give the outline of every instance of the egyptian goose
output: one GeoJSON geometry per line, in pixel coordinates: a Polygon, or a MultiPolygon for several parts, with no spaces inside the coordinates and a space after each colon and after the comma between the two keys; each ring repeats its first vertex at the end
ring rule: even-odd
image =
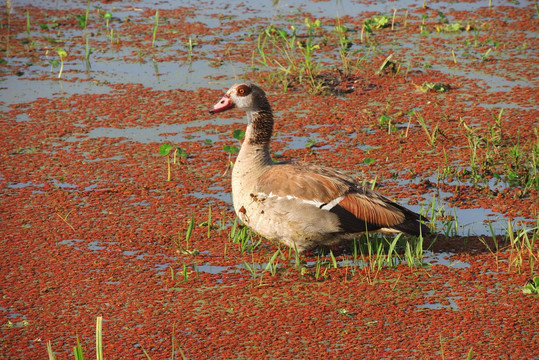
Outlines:
{"type": "Polygon", "coordinates": [[[333,169],[303,162],[292,162],[274,163],[269,152],[274,122],[272,110],[264,91],[252,83],[240,83],[231,87],[217,104],[210,111],[210,115],[235,108],[246,111],[248,122],[244,140],[232,171],[232,193],[234,209],[241,221],[257,233],[269,239],[278,241],[302,253],[319,245],[330,246],[352,239],[365,232],[402,232],[412,235],[425,235],[429,233],[428,227],[422,223],[427,219],[372,191],[359,184],[356,180],[333,169]]]}

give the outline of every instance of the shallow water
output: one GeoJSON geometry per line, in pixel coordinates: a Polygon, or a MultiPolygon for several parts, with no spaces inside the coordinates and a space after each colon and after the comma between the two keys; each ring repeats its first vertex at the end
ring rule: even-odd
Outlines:
{"type": "MultiPolygon", "coordinates": [[[[487,0],[467,2],[425,1],[429,9],[421,9],[422,1],[280,1],[273,7],[270,0],[186,1],[189,11],[179,11],[177,0],[90,3],[89,45],[94,47],[89,66],[83,62],[84,42],[75,17],[85,12],[87,0],[16,1],[17,29],[13,49],[17,56],[0,58],[0,104],[4,151],[1,174],[3,240],[1,312],[4,316],[2,353],[9,358],[44,358],[48,340],[59,358],[72,356],[77,333],[85,351],[93,351],[95,316],[102,314],[106,358],[176,358],[180,347],[190,359],[208,354],[224,358],[310,358],[314,356],[341,358],[464,358],[472,351],[478,358],[498,358],[511,353],[517,358],[532,358],[535,324],[530,298],[520,290],[534,271],[533,249],[519,249],[503,242],[508,226],[504,215],[486,208],[463,209],[447,205],[492,207],[516,215],[536,194],[494,179],[465,189],[449,175],[466,179],[467,144],[457,120],[462,116],[481,133],[504,107],[504,138],[512,147],[517,128],[527,129],[526,140],[534,141],[527,122],[538,108],[533,102],[535,55],[529,33],[536,14],[531,1],[493,1],[495,9],[487,10],[487,0]],[[231,204],[229,158],[220,145],[237,143],[230,131],[244,125],[241,113],[209,118],[207,110],[231,84],[251,70],[258,32],[272,23],[287,29],[296,24],[304,42],[304,16],[322,18],[324,32],[332,38],[335,15],[353,15],[352,49],[368,55],[344,88],[354,93],[316,98],[299,86],[285,93],[277,82],[270,90],[279,118],[292,118],[275,133],[275,157],[304,159],[340,168],[356,178],[376,179],[385,195],[394,192],[399,204],[433,218],[440,236],[423,240],[424,252],[414,248],[414,266],[406,266],[403,243],[398,242],[394,262],[384,257],[380,269],[367,255],[354,260],[347,249],[335,259],[322,250],[305,254],[306,267],[297,271],[293,254],[271,242],[249,237],[248,251],[229,237],[234,215],[231,204]],[[369,44],[359,42],[360,19],[378,13],[391,16],[395,7],[399,26],[407,9],[409,26],[375,32],[369,44]],[[491,26],[480,29],[478,48],[467,45],[474,33],[439,34],[431,27],[439,21],[439,10],[452,22],[457,18],[491,26]],[[38,21],[53,22],[54,10],[43,19],[31,19],[36,46],[26,42],[24,5],[30,4],[32,15],[43,9],[67,9],[57,30],[40,31],[38,21]],[[430,115],[448,136],[432,147],[418,122],[410,126],[410,108],[430,115]],[[189,153],[167,182],[167,160],[156,151],[163,142],[176,144],[189,153]],[[187,24],[206,24],[194,35],[193,62],[189,61],[179,17],[187,24]],[[97,7],[113,13],[112,28],[120,34],[119,46],[110,46],[97,7]],[[421,93],[415,87],[425,81],[438,81],[437,76],[449,82],[452,91],[443,94],[421,93]],[[401,65],[401,73],[375,75],[378,65],[390,52],[401,65]],[[59,67],[49,68],[58,45],[69,51],[61,80],[57,78],[59,67]],[[156,48],[151,47],[150,33],[154,9],[160,9],[163,33],[157,33],[156,48]],[[395,131],[388,135],[378,124],[381,113],[395,114],[395,131]],[[458,170],[438,179],[443,157],[442,148],[452,154],[446,165],[458,170]],[[419,35],[421,14],[429,14],[431,35],[419,35]],[[318,114],[319,109],[324,124],[311,125],[303,115],[318,114]],[[196,220],[190,243],[186,232],[191,217],[196,220]],[[487,62],[480,58],[499,39],[487,62]],[[452,45],[460,62],[452,64],[452,45]],[[377,161],[365,165],[366,153],[377,161]]],[[[318,59],[339,67],[338,50],[332,40],[318,59]]],[[[370,234],[372,242],[388,247],[387,240],[370,234]]]]}
{"type": "MultiPolygon", "coordinates": [[[[83,61],[66,61],[63,77],[69,79],[76,75],[88,81],[63,81],[54,77],[59,68],[54,68],[50,80],[29,80],[25,78],[50,74],[50,67],[46,63],[30,65],[23,76],[6,76],[2,78],[0,93],[2,100],[1,109],[8,110],[11,105],[30,102],[42,97],[54,99],[79,94],[105,94],[111,91],[109,84],[135,83],[157,90],[168,90],[172,89],[195,90],[201,88],[224,89],[234,80],[235,72],[241,73],[246,66],[227,63],[218,67],[211,64],[210,50],[217,48],[206,41],[200,41],[201,45],[192,49],[199,59],[182,63],[171,61],[152,61],[145,56],[141,62],[124,61],[124,57],[138,50],[127,46],[107,52],[94,51],[90,58],[90,70],[85,74],[86,66],[83,61]],[[212,78],[225,76],[216,81],[212,78]]],[[[212,27],[218,26],[220,20],[214,16],[216,11],[239,20],[248,19],[255,15],[279,22],[282,16],[300,11],[318,16],[333,17],[344,14],[354,16],[368,11],[391,15],[394,9],[413,9],[421,7],[418,1],[385,1],[363,4],[358,1],[339,1],[303,2],[298,0],[280,1],[276,7],[267,1],[252,1],[248,3],[239,0],[203,2],[189,0],[181,4],[186,7],[192,7],[195,15],[191,20],[202,22],[212,27]]],[[[74,143],[96,138],[114,138],[126,142],[151,143],[200,141],[208,139],[214,142],[221,140],[219,135],[205,132],[184,132],[188,128],[206,125],[204,121],[193,121],[187,123],[146,127],[134,127],[116,128],[99,127],[67,138],[67,142],[74,143]]],[[[426,194],[426,200],[419,205],[408,206],[415,211],[425,210],[434,200],[436,209],[443,208],[446,214],[454,215],[457,220],[452,230],[456,236],[500,234],[506,232],[507,220],[503,215],[487,209],[461,209],[444,205],[443,198],[452,194],[426,194]]],[[[473,79],[485,84],[485,91],[506,91],[516,86],[529,87],[534,85],[528,80],[509,80],[502,76],[464,68],[450,69],[438,64],[432,67],[442,72],[473,79]]],[[[110,9],[117,18],[138,17],[141,9],[176,9],[177,2],[164,0],[157,3],[147,0],[131,5],[114,5],[114,9],[106,5],[102,8],[110,9]]],[[[43,1],[23,2],[15,4],[22,7],[26,3],[50,9],[85,9],[86,2],[43,1]]],[[[313,130],[310,138],[278,134],[275,140],[285,142],[285,149],[291,150],[305,148],[311,139],[316,140],[318,134],[313,130]]],[[[428,3],[429,8],[443,11],[485,8],[485,1],[463,3],[428,3]]],[[[202,191],[191,194],[197,197],[211,196],[230,204],[230,196],[226,194],[207,194],[202,191]]],[[[243,120],[216,118],[211,121],[218,125],[229,125],[243,120]]],[[[185,45],[179,41],[162,51],[186,51],[185,45]]],[[[77,184],[55,181],[54,185],[64,189],[77,188],[77,184]]],[[[29,183],[10,184],[10,188],[40,187],[44,185],[29,183]]],[[[533,3],[529,1],[507,2],[509,7],[526,7],[533,3]]],[[[398,47],[414,49],[419,45],[413,40],[408,43],[400,43],[398,47]]],[[[14,121],[21,122],[29,121],[27,114],[18,114],[14,121]]],[[[505,187],[504,183],[488,184],[488,186],[499,190],[505,187]]],[[[327,143],[321,149],[330,149],[339,143],[327,143]]],[[[9,61],[24,63],[30,59],[14,58],[9,61]]],[[[495,106],[509,108],[517,106],[508,103],[495,106]]],[[[84,30],[73,29],[72,34],[80,35],[84,30]]],[[[477,104],[486,108],[494,108],[493,104],[477,104]]],[[[212,35],[204,35],[205,40],[212,39],[212,35]]],[[[454,36],[444,34],[432,36],[454,36]]]]}

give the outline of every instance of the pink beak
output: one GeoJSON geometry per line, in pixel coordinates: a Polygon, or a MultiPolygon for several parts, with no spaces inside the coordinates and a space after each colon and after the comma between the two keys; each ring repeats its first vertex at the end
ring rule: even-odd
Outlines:
{"type": "Polygon", "coordinates": [[[210,114],[213,114],[225,111],[229,109],[234,107],[235,105],[232,101],[228,95],[226,95],[222,97],[222,99],[216,104],[215,104],[213,108],[209,110],[210,114]]]}

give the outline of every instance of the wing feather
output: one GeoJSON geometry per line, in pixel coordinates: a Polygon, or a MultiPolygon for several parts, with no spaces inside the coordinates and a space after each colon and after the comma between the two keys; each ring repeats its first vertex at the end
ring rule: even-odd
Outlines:
{"type": "Polygon", "coordinates": [[[356,192],[347,194],[338,205],[345,209],[357,218],[358,220],[373,224],[382,227],[392,227],[404,221],[405,217],[403,213],[397,208],[391,205],[391,203],[384,202],[379,199],[365,196],[356,192]]]}
{"type": "Polygon", "coordinates": [[[421,216],[378,194],[362,186],[356,180],[333,169],[302,162],[276,164],[269,168],[258,181],[258,192],[274,196],[298,198],[321,209],[330,211],[336,214],[340,222],[340,226],[344,232],[353,232],[376,231],[385,229],[400,231],[416,235],[422,232],[424,234],[428,233],[428,229],[424,224],[420,224],[420,220],[424,220],[421,216]]]}
{"type": "Polygon", "coordinates": [[[269,168],[258,181],[258,191],[283,197],[288,196],[292,196],[309,201],[328,203],[348,192],[350,187],[355,181],[334,170],[301,162],[285,163],[276,165],[269,168]]]}

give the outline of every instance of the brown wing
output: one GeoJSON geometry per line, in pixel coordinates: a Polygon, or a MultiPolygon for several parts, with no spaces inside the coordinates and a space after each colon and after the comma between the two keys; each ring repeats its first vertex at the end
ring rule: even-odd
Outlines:
{"type": "Polygon", "coordinates": [[[366,221],[366,222],[389,228],[402,222],[405,218],[404,214],[387,199],[379,199],[380,195],[371,192],[369,197],[357,192],[351,192],[344,197],[342,201],[337,204],[358,219],[366,221]]]}
{"type": "Polygon", "coordinates": [[[415,235],[428,233],[427,227],[419,223],[420,217],[419,215],[376,193],[362,186],[354,179],[330,168],[322,167],[302,162],[278,164],[272,167],[259,179],[258,188],[260,192],[284,197],[291,196],[310,202],[315,206],[335,213],[339,218],[340,226],[344,232],[353,232],[375,231],[386,228],[415,235]]]}
{"type": "Polygon", "coordinates": [[[323,203],[328,203],[332,200],[345,194],[353,183],[348,183],[344,175],[331,169],[311,165],[311,164],[299,162],[293,163],[284,163],[273,166],[259,179],[258,186],[259,190],[268,194],[271,193],[278,196],[292,196],[309,201],[315,201],[323,203]]]}

